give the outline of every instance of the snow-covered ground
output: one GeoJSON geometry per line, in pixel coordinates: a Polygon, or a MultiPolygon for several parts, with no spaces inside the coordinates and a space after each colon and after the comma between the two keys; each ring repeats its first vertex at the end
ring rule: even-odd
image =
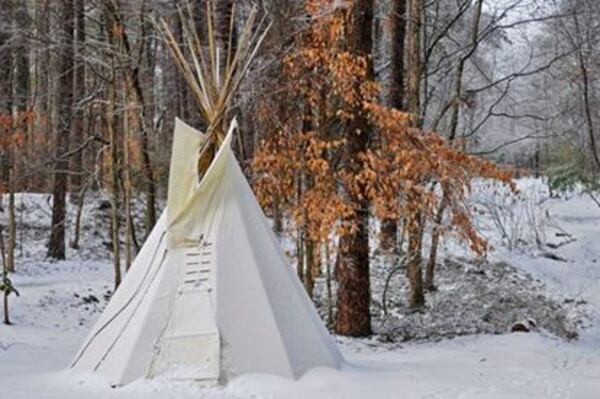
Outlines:
{"type": "MultiPolygon", "coordinates": [[[[106,232],[96,222],[102,216],[94,204],[85,212],[81,251],[70,253],[71,261],[54,263],[42,261],[44,230],[49,208],[44,196],[25,196],[22,221],[34,233],[39,226],[39,233],[23,238],[18,251],[18,272],[13,279],[22,296],[12,299],[13,326],[0,325],[0,398],[22,399],[65,398],[257,398],[517,398],[600,398],[600,233],[600,208],[584,196],[574,195],[568,199],[549,199],[542,193],[538,193],[540,205],[532,208],[529,202],[501,204],[516,214],[503,216],[515,232],[504,238],[494,233],[497,229],[487,212],[482,212],[481,226],[497,249],[492,255],[493,262],[504,261],[540,280],[552,298],[580,302],[585,310],[587,327],[579,330],[579,339],[569,341],[546,332],[467,335],[452,339],[387,343],[375,338],[368,340],[338,339],[347,363],[342,370],[314,369],[297,381],[264,375],[246,375],[233,380],[225,387],[201,388],[189,383],[177,383],[163,379],[139,381],[119,389],[112,389],[97,376],[77,375],[68,370],[68,365],[91,325],[104,306],[112,288],[112,272],[105,241],[106,232]],[[531,243],[534,236],[540,237],[540,246],[531,243]],[[548,259],[549,251],[561,260],[548,259]],[[509,252],[506,240],[513,241],[509,252]]],[[[523,191],[532,199],[531,190],[539,190],[538,185],[525,182],[523,191]]],[[[449,241],[445,249],[446,254],[458,255],[459,249],[449,241]]]]}

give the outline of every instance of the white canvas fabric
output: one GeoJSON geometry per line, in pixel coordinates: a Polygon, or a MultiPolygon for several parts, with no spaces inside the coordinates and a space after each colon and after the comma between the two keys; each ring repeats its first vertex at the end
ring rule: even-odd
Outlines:
{"type": "Polygon", "coordinates": [[[72,363],[75,370],[102,372],[114,385],[122,385],[138,378],[167,374],[172,378],[210,382],[225,381],[230,377],[249,372],[270,373],[295,378],[311,368],[321,366],[338,368],[343,360],[334,342],[327,332],[292,268],[287,261],[230,147],[235,121],[232,125],[221,148],[201,181],[197,177],[198,150],[203,138],[202,134],[177,119],[175,128],[167,207],[138,255],[129,271],[72,363]]]}

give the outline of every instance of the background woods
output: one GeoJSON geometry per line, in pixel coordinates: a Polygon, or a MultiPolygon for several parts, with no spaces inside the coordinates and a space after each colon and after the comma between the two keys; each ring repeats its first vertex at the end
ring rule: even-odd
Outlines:
{"type": "Polygon", "coordinates": [[[387,309],[385,299],[376,307],[371,282],[374,259],[385,253],[387,279],[408,279],[407,303],[411,311],[425,311],[428,291],[435,291],[439,248],[446,238],[455,238],[482,259],[489,247],[472,218],[477,209],[467,200],[472,186],[483,179],[497,181],[515,192],[509,171],[523,168],[549,176],[555,189],[583,183],[593,199],[598,189],[598,66],[599,10],[592,0],[538,2],[533,0],[481,1],[366,0],[346,1],[312,0],[206,1],[116,0],[0,0],[0,176],[6,227],[6,267],[10,273],[19,267],[15,254],[19,229],[19,205],[14,193],[35,192],[46,194],[52,210],[47,256],[62,261],[86,246],[81,237],[83,208],[98,197],[110,213],[109,230],[101,233],[113,256],[114,282],[117,287],[165,204],[172,127],[177,117],[202,130],[207,123],[155,24],[162,17],[186,56],[190,58],[185,21],[179,18],[178,9],[190,7],[200,41],[214,16],[220,66],[226,65],[229,42],[243,34],[253,6],[257,7],[256,23],[264,17],[272,26],[230,105],[228,117],[236,115],[242,131],[234,141],[235,150],[282,242],[288,245],[298,274],[310,296],[327,303],[326,321],[341,335],[364,336],[372,333],[372,313],[387,309]]]}

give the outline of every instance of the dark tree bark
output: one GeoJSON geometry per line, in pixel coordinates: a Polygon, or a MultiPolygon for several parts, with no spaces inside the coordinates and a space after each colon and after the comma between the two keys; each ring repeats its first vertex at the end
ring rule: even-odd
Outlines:
{"type": "MultiPolygon", "coordinates": [[[[18,118],[14,121],[14,127],[16,128],[23,124],[21,119],[28,110],[29,104],[28,104],[30,89],[29,80],[29,53],[28,49],[27,36],[30,26],[30,20],[27,8],[27,4],[23,2],[13,3],[13,24],[14,30],[12,39],[14,48],[13,55],[13,62],[10,68],[13,69],[10,86],[13,91],[13,96],[12,105],[18,118]]],[[[14,147],[11,142],[7,144],[5,152],[5,157],[3,165],[6,188],[8,195],[8,243],[6,255],[7,268],[9,272],[15,272],[15,264],[14,253],[16,241],[15,197],[14,197],[16,181],[15,181],[14,158],[14,147]]],[[[13,110],[8,110],[12,113],[13,110]]]]}
{"type": "MultiPolygon", "coordinates": [[[[36,50],[36,85],[35,89],[36,97],[36,118],[37,122],[40,126],[36,129],[38,134],[45,139],[51,138],[53,134],[53,89],[53,80],[51,75],[52,53],[50,46],[47,46],[36,50]]],[[[51,0],[38,0],[36,10],[36,27],[39,37],[49,37],[54,34],[55,27],[51,28],[50,16],[51,14],[51,0]]],[[[52,188],[48,173],[40,173],[32,177],[32,186],[36,189],[46,191],[52,188]]]]}
{"type": "Polygon", "coordinates": [[[14,105],[17,112],[23,112],[27,110],[30,90],[29,79],[29,63],[27,38],[30,28],[30,19],[27,8],[26,2],[15,2],[14,18],[15,34],[16,34],[15,41],[14,60],[15,71],[14,82],[14,105]]]}
{"type": "MultiPolygon", "coordinates": [[[[9,49],[11,37],[10,28],[12,24],[12,6],[10,0],[0,0],[0,9],[4,10],[0,15],[0,48],[5,50],[0,52],[0,115],[11,115],[13,106],[13,96],[12,57],[9,49]]],[[[0,179],[4,185],[8,185],[10,177],[9,170],[10,161],[9,158],[9,151],[3,148],[0,154],[0,179]]],[[[3,196],[0,194],[0,211],[4,212],[4,205],[3,196]]]]}
{"type": "Polygon", "coordinates": [[[73,84],[74,54],[73,39],[75,20],[75,14],[72,0],[63,0],[59,2],[61,13],[61,24],[62,24],[60,54],[58,65],[58,89],[57,122],[55,140],[55,152],[53,200],[51,233],[48,248],[48,257],[55,259],[65,259],[65,234],[66,212],[67,172],[69,164],[68,160],[65,156],[69,149],[73,101],[73,84]]]}
{"type": "MultiPolygon", "coordinates": [[[[369,202],[354,193],[347,192],[348,201],[356,206],[356,211],[352,219],[346,221],[358,227],[354,234],[341,236],[339,246],[339,260],[337,272],[338,282],[337,302],[338,310],[336,326],[336,332],[343,335],[354,336],[366,336],[371,334],[369,256],[369,202]]],[[[372,78],[374,74],[371,56],[372,46],[373,0],[359,0],[354,2],[352,11],[347,22],[348,28],[348,49],[358,55],[366,58],[368,63],[368,77],[372,78]]],[[[362,168],[357,155],[366,151],[369,139],[370,127],[367,119],[362,110],[358,108],[357,115],[347,127],[347,140],[345,158],[346,165],[351,173],[358,173],[362,168]]]]}
{"type": "MultiPolygon", "coordinates": [[[[85,0],[74,0],[74,4],[76,17],[76,56],[74,85],[73,92],[76,105],[73,110],[73,129],[72,133],[74,145],[78,145],[83,142],[85,135],[85,114],[84,105],[80,103],[85,97],[86,90],[85,79],[85,60],[83,52],[85,44],[85,0]]],[[[75,153],[72,158],[72,171],[74,172],[71,177],[71,189],[73,193],[78,193],[81,191],[83,179],[83,161],[84,155],[82,150],[75,153]]]]}
{"type": "MultiPolygon", "coordinates": [[[[110,231],[113,254],[114,286],[116,291],[122,280],[121,261],[120,230],[121,221],[120,214],[121,207],[119,179],[121,172],[121,167],[119,145],[120,141],[117,133],[117,129],[120,124],[118,119],[115,114],[115,107],[117,99],[117,65],[119,65],[119,57],[115,50],[110,59],[110,81],[107,88],[107,96],[108,100],[103,108],[104,114],[102,119],[104,127],[108,135],[110,160],[109,167],[108,176],[110,184],[111,195],[110,199],[111,207],[111,216],[110,231]]],[[[114,36],[116,21],[114,17],[114,13],[106,5],[103,15],[106,28],[105,38],[106,42],[109,46],[114,48],[117,44],[117,40],[114,36]]]]}
{"type": "Polygon", "coordinates": [[[11,66],[11,55],[8,49],[10,39],[11,13],[9,12],[11,8],[10,0],[0,0],[0,10],[4,10],[0,14],[0,48],[3,49],[0,53],[0,113],[5,114],[9,114],[12,109],[12,103],[11,66]]]}
{"type": "Polygon", "coordinates": [[[422,248],[423,224],[420,213],[413,220],[409,220],[408,231],[408,254],[409,258],[407,264],[407,276],[409,280],[410,287],[409,306],[410,310],[416,310],[424,306],[425,302],[423,287],[422,266],[421,268],[422,258],[422,248]]]}
{"type": "Polygon", "coordinates": [[[416,125],[420,127],[421,123],[420,117],[421,111],[421,85],[422,63],[421,45],[422,31],[423,0],[410,0],[410,4],[408,26],[408,32],[406,36],[406,41],[408,60],[408,66],[406,94],[406,105],[407,111],[413,114],[417,120],[416,125]]]}
{"type": "MultiPolygon", "coordinates": [[[[399,110],[403,110],[404,90],[404,59],[406,28],[406,4],[407,0],[394,0],[393,5],[391,19],[392,26],[391,67],[389,101],[390,106],[399,110]]],[[[380,239],[382,249],[386,250],[395,249],[397,241],[398,227],[398,222],[394,219],[382,219],[380,239]]]]}
{"type": "Polygon", "coordinates": [[[406,33],[406,6],[407,0],[393,0],[393,7],[391,19],[392,24],[391,73],[390,79],[391,83],[389,98],[390,106],[400,110],[404,109],[403,103],[404,101],[404,78],[405,62],[404,58],[406,33]]]}
{"type": "Polygon", "coordinates": [[[215,3],[215,26],[216,38],[219,44],[218,45],[220,49],[219,58],[221,69],[223,71],[228,58],[228,54],[229,44],[232,43],[232,51],[230,55],[232,57],[235,50],[236,36],[235,23],[230,35],[231,22],[233,7],[233,0],[221,0],[215,3]]]}
{"type": "MultiPolygon", "coordinates": [[[[407,111],[411,113],[415,119],[414,126],[421,127],[421,103],[420,99],[422,66],[421,51],[422,18],[423,8],[423,0],[410,0],[409,19],[409,27],[406,42],[409,60],[406,96],[407,111]]],[[[407,219],[409,224],[407,228],[408,244],[408,250],[407,275],[409,280],[410,290],[410,307],[413,309],[419,308],[425,303],[423,291],[422,262],[422,236],[424,231],[423,220],[419,213],[407,219]]]]}

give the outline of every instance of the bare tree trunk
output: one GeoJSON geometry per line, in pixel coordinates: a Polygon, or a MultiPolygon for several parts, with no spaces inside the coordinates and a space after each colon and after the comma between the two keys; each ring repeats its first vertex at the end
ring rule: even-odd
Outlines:
{"type": "Polygon", "coordinates": [[[478,41],[479,27],[482,10],[483,0],[477,0],[477,4],[474,16],[471,34],[472,39],[471,42],[471,46],[469,52],[460,59],[456,72],[455,83],[455,92],[452,107],[452,113],[448,137],[449,142],[451,143],[455,140],[460,114],[460,106],[462,101],[464,68],[467,60],[474,54],[478,46],[478,41]]]}
{"type": "MultiPolygon", "coordinates": [[[[12,67],[12,57],[10,51],[5,50],[0,52],[0,113],[7,115],[12,114],[12,81],[11,77],[12,67]]],[[[11,0],[0,0],[0,9],[4,11],[0,13],[0,48],[4,49],[8,49],[11,41],[11,36],[9,28],[12,24],[11,5],[11,0]]]]}
{"type": "MultiPolygon", "coordinates": [[[[305,268],[305,230],[304,226],[300,226],[297,230],[296,235],[296,244],[297,266],[297,274],[301,282],[304,282],[305,268]]],[[[297,198],[301,198],[302,194],[303,187],[302,176],[302,172],[298,170],[299,177],[298,175],[297,190],[297,198]]]]}
{"type": "MultiPolygon", "coordinates": [[[[73,87],[75,105],[73,112],[73,120],[72,141],[76,146],[81,144],[84,140],[85,120],[85,111],[84,106],[81,102],[85,97],[86,90],[85,69],[85,57],[83,52],[85,44],[85,0],[74,0],[74,5],[76,17],[76,46],[77,52],[76,54],[74,88],[73,87]]],[[[73,154],[72,161],[71,189],[73,193],[80,193],[82,190],[83,175],[84,171],[83,165],[84,149],[73,154]]],[[[78,196],[78,200],[82,196],[78,196]]]]}
{"type": "Polygon", "coordinates": [[[313,298],[314,285],[314,281],[315,277],[313,274],[314,270],[315,254],[315,245],[313,241],[309,239],[305,240],[306,263],[305,267],[304,286],[308,294],[311,299],[313,298]]]}
{"type": "Polygon", "coordinates": [[[302,228],[297,229],[296,246],[296,256],[297,262],[296,269],[298,277],[301,282],[304,282],[305,270],[305,253],[304,249],[305,247],[305,243],[304,232],[302,228]]]}
{"type": "Polygon", "coordinates": [[[69,246],[74,249],[79,249],[80,233],[81,224],[81,220],[83,212],[83,208],[85,203],[85,196],[88,189],[90,185],[90,181],[86,181],[81,189],[77,196],[77,210],[74,228],[73,238],[69,246]]]}
{"type": "MultiPolygon", "coordinates": [[[[110,87],[109,102],[106,114],[106,125],[109,134],[110,150],[110,168],[111,198],[111,236],[113,252],[114,279],[115,289],[120,285],[121,281],[120,250],[120,220],[119,211],[120,207],[119,194],[119,171],[120,165],[118,153],[118,141],[115,129],[114,106],[114,102],[116,98],[114,86],[117,83],[113,82],[110,87]]],[[[113,80],[117,78],[113,75],[113,80]]]]}
{"type": "Polygon", "coordinates": [[[3,306],[4,324],[9,325],[11,324],[10,320],[9,311],[9,307],[8,298],[11,292],[10,286],[6,286],[8,282],[8,269],[7,260],[5,255],[4,236],[3,228],[4,227],[0,226],[0,252],[2,259],[2,280],[0,283],[5,286],[3,290],[3,306]]]}
{"type": "Polygon", "coordinates": [[[410,286],[409,308],[412,310],[416,310],[424,306],[425,302],[423,289],[422,266],[422,249],[423,223],[419,214],[413,220],[409,221],[408,229],[408,251],[407,274],[410,286]]]}
{"type": "Polygon", "coordinates": [[[236,35],[235,21],[232,21],[233,4],[233,0],[221,0],[214,3],[215,11],[215,26],[216,38],[218,42],[218,46],[220,47],[219,62],[223,72],[228,58],[233,57],[235,50],[234,46],[236,42],[235,33],[236,35]],[[231,43],[232,47],[232,52],[228,54],[229,44],[231,43]],[[234,22],[232,26],[231,22],[234,22]]]}
{"type": "Polygon", "coordinates": [[[435,286],[434,282],[435,276],[435,271],[437,260],[437,254],[442,227],[443,218],[446,205],[445,197],[443,197],[437,210],[435,217],[432,234],[431,247],[426,270],[425,287],[428,291],[435,291],[435,286]]]}
{"type": "MultiPolygon", "coordinates": [[[[12,55],[10,51],[0,51],[0,114],[8,116],[12,116],[13,102],[13,78],[12,55]]],[[[11,34],[9,29],[12,25],[12,4],[10,0],[0,0],[0,9],[4,10],[0,15],[0,48],[4,48],[9,49],[11,42],[11,34]]],[[[8,148],[3,148],[0,158],[0,179],[4,185],[9,186],[10,174],[10,152],[8,148]]],[[[0,211],[4,212],[4,196],[0,192],[0,211]]]]}
{"type": "Polygon", "coordinates": [[[8,211],[8,240],[7,263],[7,268],[9,272],[15,272],[15,259],[16,237],[17,233],[16,228],[15,196],[14,187],[14,180],[11,172],[9,183],[9,190],[8,194],[9,198],[8,211]]]}
{"type": "MultiPolygon", "coordinates": [[[[410,0],[408,34],[406,38],[409,59],[407,88],[406,95],[407,111],[411,113],[415,119],[414,125],[420,128],[422,123],[421,116],[421,85],[422,63],[421,45],[423,6],[423,0],[410,0]]],[[[418,212],[417,214],[407,220],[408,249],[407,276],[409,280],[410,290],[409,305],[411,309],[417,309],[425,304],[423,289],[421,244],[424,231],[424,220],[418,212]]]]}
{"type": "Polygon", "coordinates": [[[306,248],[306,271],[304,283],[306,289],[309,296],[313,298],[314,295],[315,279],[320,276],[321,262],[320,245],[316,242],[310,239],[308,239],[305,244],[306,248]]]}
{"type": "Polygon", "coordinates": [[[332,284],[332,271],[329,245],[328,241],[324,243],[325,250],[326,272],[326,284],[327,306],[327,323],[329,328],[332,328],[334,323],[333,307],[334,307],[333,299],[332,284]]]}
{"type": "MultiPolygon", "coordinates": [[[[106,128],[109,136],[110,166],[109,173],[111,192],[111,237],[113,253],[114,285],[116,290],[120,284],[122,279],[121,267],[120,236],[120,200],[119,195],[120,189],[119,182],[119,178],[121,171],[121,164],[119,154],[119,141],[116,129],[119,125],[115,116],[115,106],[117,99],[118,76],[116,71],[116,67],[119,63],[117,54],[114,52],[112,57],[110,66],[111,80],[108,87],[108,101],[105,114],[106,122],[106,128]]],[[[114,34],[120,27],[114,8],[108,3],[105,11],[107,38],[109,44],[116,48],[119,38],[115,38],[114,34]]]]}
{"type": "Polygon", "coordinates": [[[422,65],[421,42],[422,21],[423,9],[423,0],[410,0],[410,4],[408,26],[408,33],[406,36],[406,41],[408,60],[408,77],[406,91],[406,105],[407,111],[411,113],[417,119],[416,126],[421,127],[421,83],[422,65]]]}
{"type": "Polygon", "coordinates": [[[14,51],[15,66],[14,87],[14,105],[17,112],[25,112],[28,108],[28,104],[30,88],[29,79],[29,55],[27,37],[30,27],[30,19],[27,8],[27,2],[14,2],[14,19],[16,47],[14,51]]]}
{"type": "Polygon", "coordinates": [[[71,118],[73,101],[73,77],[74,61],[73,40],[75,17],[72,0],[61,0],[61,19],[63,25],[61,39],[63,41],[58,73],[59,78],[58,89],[58,124],[56,133],[53,199],[52,224],[48,249],[48,257],[55,259],[65,259],[65,235],[66,213],[67,171],[69,164],[68,160],[65,156],[69,149],[69,143],[71,127],[71,118]]]}
{"type": "Polygon", "coordinates": [[[125,219],[125,268],[127,272],[131,266],[132,258],[132,232],[133,222],[131,218],[131,196],[132,188],[130,162],[130,153],[129,142],[130,138],[129,125],[129,109],[128,88],[126,83],[123,92],[125,110],[123,120],[123,182],[125,219]]]}
{"type": "MultiPolygon", "coordinates": [[[[366,336],[371,334],[370,293],[369,246],[369,204],[364,195],[360,196],[355,193],[347,192],[347,200],[356,206],[355,213],[348,222],[356,227],[356,231],[340,237],[338,265],[336,272],[338,279],[337,304],[338,310],[337,315],[336,330],[337,334],[352,336],[366,336]]],[[[371,56],[372,48],[373,0],[359,0],[354,2],[352,12],[347,22],[348,28],[348,49],[358,55],[366,58],[368,65],[368,79],[374,76],[371,56]]],[[[347,128],[347,139],[345,161],[350,173],[357,173],[363,168],[357,155],[365,151],[368,147],[370,127],[368,121],[361,109],[357,109],[357,115],[347,128]]]]}
{"type": "MultiPolygon", "coordinates": [[[[28,103],[30,90],[29,77],[29,56],[28,45],[26,36],[30,27],[30,20],[27,8],[27,3],[23,2],[17,2],[13,4],[13,23],[14,29],[13,36],[13,40],[15,47],[13,52],[14,64],[14,73],[11,86],[14,90],[14,98],[12,102],[15,112],[16,118],[13,122],[13,129],[27,128],[24,116],[28,109],[28,103]]],[[[16,173],[14,164],[13,143],[7,143],[6,148],[4,168],[4,173],[6,182],[6,190],[8,194],[8,231],[7,268],[10,273],[15,271],[16,220],[15,215],[15,199],[16,181],[15,177],[16,173]]],[[[11,109],[8,113],[12,113],[11,109]]]]}
{"type": "MultiPolygon", "coordinates": [[[[407,0],[393,0],[391,20],[392,25],[391,72],[391,81],[389,97],[390,106],[400,110],[404,108],[403,104],[404,96],[404,60],[406,29],[406,4],[407,0]]],[[[384,219],[381,224],[380,243],[383,250],[396,249],[398,230],[398,223],[396,219],[384,219]]]]}
{"type": "MultiPolygon", "coordinates": [[[[36,118],[37,128],[35,132],[41,139],[49,142],[53,134],[53,99],[52,80],[50,74],[52,57],[51,54],[50,46],[37,49],[36,54],[36,95],[37,99],[36,110],[36,118]]],[[[52,33],[50,18],[50,0],[38,0],[36,6],[36,26],[38,37],[51,37],[52,33]]],[[[32,177],[32,185],[36,190],[45,191],[49,189],[50,175],[47,170],[32,177]]]]}

